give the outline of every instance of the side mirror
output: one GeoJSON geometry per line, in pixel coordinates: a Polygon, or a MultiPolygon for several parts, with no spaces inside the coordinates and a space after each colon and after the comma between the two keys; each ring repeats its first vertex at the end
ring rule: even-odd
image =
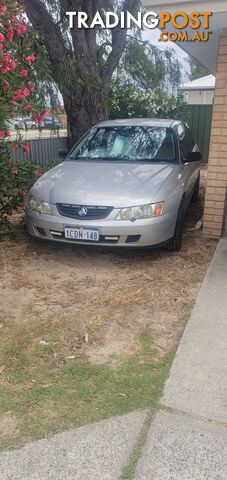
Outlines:
{"type": "Polygon", "coordinates": [[[185,163],[190,162],[198,162],[202,160],[202,154],[199,152],[188,152],[187,154],[185,163]]]}
{"type": "Polygon", "coordinates": [[[68,154],[68,150],[66,149],[62,149],[61,151],[60,149],[58,153],[59,157],[60,158],[65,159],[68,154]]]}

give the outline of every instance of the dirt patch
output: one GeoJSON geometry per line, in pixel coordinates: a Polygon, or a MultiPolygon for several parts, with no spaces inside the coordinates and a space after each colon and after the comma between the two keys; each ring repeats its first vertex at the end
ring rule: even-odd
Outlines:
{"type": "Polygon", "coordinates": [[[2,415],[0,415],[0,439],[3,439],[9,437],[15,437],[18,433],[17,427],[17,423],[16,418],[10,413],[12,412],[7,412],[6,414],[2,415]]]}
{"type": "Polygon", "coordinates": [[[17,227],[16,239],[10,239],[4,235],[1,239],[0,268],[0,294],[2,299],[0,322],[9,331],[24,325],[36,330],[36,341],[44,340],[56,344],[55,361],[59,363],[59,356],[86,355],[92,362],[114,364],[118,355],[137,350],[137,335],[141,329],[149,327],[155,345],[164,354],[175,345],[182,332],[187,316],[215,249],[217,243],[203,237],[201,231],[195,232],[195,225],[202,215],[205,178],[205,171],[202,176],[201,201],[191,206],[185,224],[183,247],[179,253],[170,253],[163,251],[111,251],[92,248],[41,242],[29,238],[22,227],[17,227]]]}

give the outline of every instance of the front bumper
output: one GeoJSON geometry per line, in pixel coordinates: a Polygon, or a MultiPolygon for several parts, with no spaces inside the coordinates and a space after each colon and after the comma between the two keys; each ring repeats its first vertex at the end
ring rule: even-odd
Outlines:
{"type": "Polygon", "coordinates": [[[61,216],[56,211],[54,215],[46,215],[27,210],[26,215],[26,222],[28,233],[33,236],[38,238],[55,241],[76,244],[104,246],[123,247],[141,247],[152,246],[164,243],[173,237],[177,214],[173,212],[166,213],[159,217],[149,219],[137,220],[135,222],[116,220],[112,218],[108,218],[101,220],[95,220],[89,221],[73,219],[61,216]],[[98,242],[82,240],[73,240],[65,238],[64,233],[64,225],[90,227],[95,227],[99,229],[100,241],[98,242]]]}

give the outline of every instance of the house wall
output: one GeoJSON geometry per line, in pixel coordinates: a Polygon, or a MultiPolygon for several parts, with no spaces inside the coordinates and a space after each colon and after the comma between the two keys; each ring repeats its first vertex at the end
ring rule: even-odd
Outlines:
{"type": "Polygon", "coordinates": [[[219,49],[216,80],[216,84],[214,98],[213,112],[211,134],[210,149],[208,167],[208,175],[205,202],[203,235],[219,238],[224,230],[226,211],[227,164],[227,28],[220,35],[219,49]]]}

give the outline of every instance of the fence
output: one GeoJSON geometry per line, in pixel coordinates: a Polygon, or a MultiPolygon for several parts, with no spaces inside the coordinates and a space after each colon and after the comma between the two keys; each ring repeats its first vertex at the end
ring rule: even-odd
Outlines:
{"type": "Polygon", "coordinates": [[[46,163],[52,160],[55,160],[59,158],[59,150],[68,148],[68,137],[57,137],[53,138],[46,138],[26,140],[24,143],[28,143],[30,147],[30,153],[28,154],[23,153],[22,149],[17,149],[19,150],[12,149],[12,156],[15,161],[21,161],[30,159],[33,162],[41,164],[46,163]]]}
{"type": "Polygon", "coordinates": [[[198,144],[203,156],[203,163],[208,163],[209,151],[210,137],[211,131],[212,113],[213,105],[188,105],[188,123],[192,132],[193,136],[198,144]]]}

